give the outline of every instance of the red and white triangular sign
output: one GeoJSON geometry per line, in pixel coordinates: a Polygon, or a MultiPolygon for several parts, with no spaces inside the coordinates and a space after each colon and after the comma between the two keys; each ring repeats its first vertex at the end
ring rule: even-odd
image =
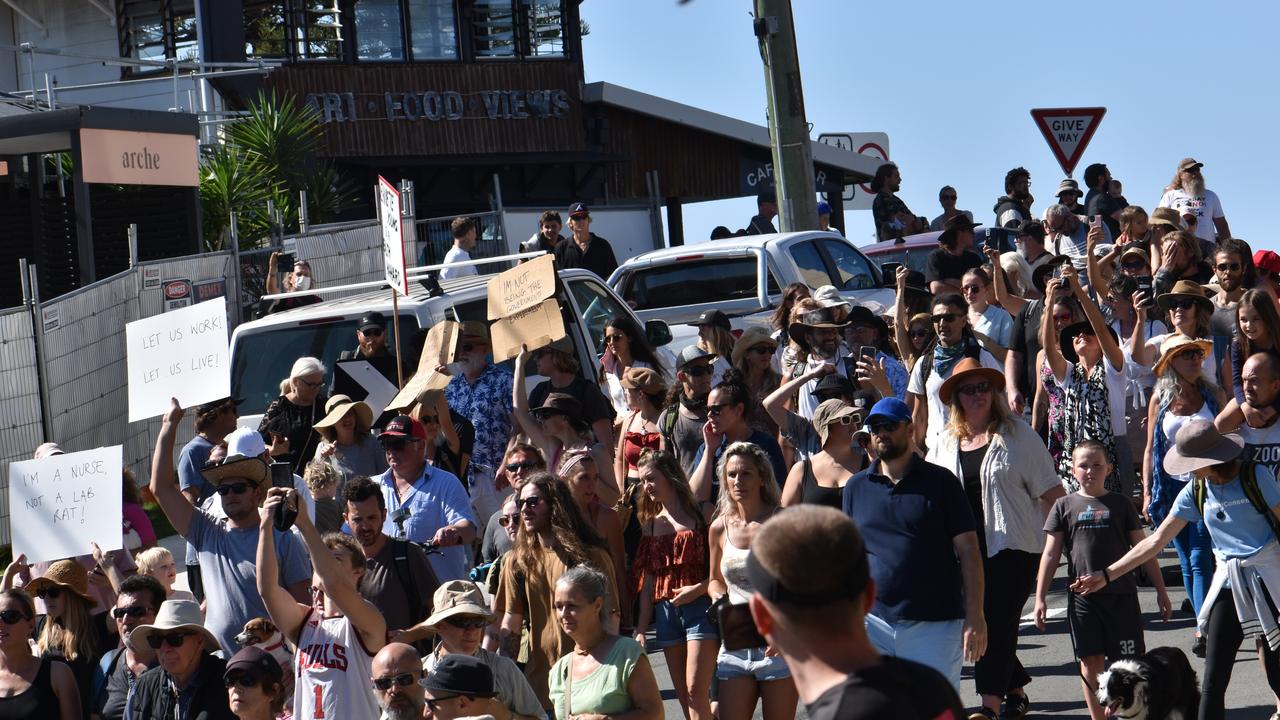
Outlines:
{"type": "Polygon", "coordinates": [[[1092,108],[1074,108],[1032,109],[1031,114],[1065,173],[1071,176],[1086,147],[1096,130],[1107,109],[1100,107],[1092,108]]]}

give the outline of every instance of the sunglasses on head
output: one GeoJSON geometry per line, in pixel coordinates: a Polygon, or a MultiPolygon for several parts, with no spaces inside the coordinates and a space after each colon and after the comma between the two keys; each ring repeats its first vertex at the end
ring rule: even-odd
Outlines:
{"type": "Polygon", "coordinates": [[[880,420],[873,420],[868,423],[868,429],[874,434],[882,434],[894,432],[902,426],[902,421],[880,420]]]}
{"type": "Polygon", "coordinates": [[[485,627],[487,623],[483,618],[473,617],[474,618],[456,617],[450,617],[445,620],[446,623],[455,628],[462,629],[476,629],[485,627]]]}
{"type": "Polygon", "coordinates": [[[165,644],[172,648],[177,648],[182,646],[188,637],[194,633],[182,632],[178,633],[160,634],[152,634],[147,637],[147,643],[152,649],[159,650],[165,644]]]}
{"type": "Polygon", "coordinates": [[[532,509],[537,507],[542,501],[542,497],[535,495],[520,499],[516,501],[517,506],[517,510],[523,510],[526,508],[532,509]]]}
{"type": "Polygon", "coordinates": [[[509,515],[502,515],[499,519],[499,523],[501,527],[509,527],[513,523],[517,522],[519,518],[519,514],[513,514],[509,515]]]}
{"type": "Polygon", "coordinates": [[[255,675],[247,673],[238,673],[240,674],[229,675],[224,678],[224,684],[227,689],[237,686],[248,688],[252,688],[258,686],[262,679],[255,675]]]}
{"type": "Polygon", "coordinates": [[[702,364],[692,367],[686,367],[682,372],[691,377],[700,377],[711,373],[712,370],[709,364],[702,364]]]}
{"type": "Polygon", "coordinates": [[[530,470],[535,469],[540,466],[535,462],[526,460],[521,462],[515,462],[507,463],[505,466],[506,471],[511,472],[516,472],[522,470],[530,470]]]}
{"type": "Polygon", "coordinates": [[[931,316],[931,320],[935,324],[949,323],[954,321],[960,317],[960,314],[950,313],[946,313],[942,314],[931,316]]]}
{"type": "Polygon", "coordinates": [[[362,334],[369,337],[378,337],[383,336],[384,332],[383,328],[379,327],[371,327],[361,331],[362,334]]]}
{"type": "Polygon", "coordinates": [[[0,612],[0,621],[8,625],[12,625],[22,621],[30,620],[31,618],[25,615],[19,611],[14,609],[7,609],[0,612]]]}
{"type": "Polygon", "coordinates": [[[252,483],[245,481],[231,483],[224,483],[219,485],[215,488],[215,492],[220,496],[224,497],[230,494],[234,494],[238,495],[243,493],[252,488],[256,488],[256,483],[252,483]]]}
{"type": "Polygon", "coordinates": [[[966,396],[971,396],[990,393],[992,389],[990,382],[981,382],[972,384],[965,385],[958,388],[957,392],[966,396]]]}
{"type": "Polygon", "coordinates": [[[388,691],[392,686],[401,687],[407,687],[412,685],[418,681],[413,673],[403,673],[394,676],[375,678],[372,681],[374,686],[381,691],[388,691]]]}
{"type": "Polygon", "coordinates": [[[112,615],[116,620],[120,620],[126,617],[135,618],[141,618],[148,612],[148,608],[138,605],[121,608],[114,608],[110,611],[112,615]]]}

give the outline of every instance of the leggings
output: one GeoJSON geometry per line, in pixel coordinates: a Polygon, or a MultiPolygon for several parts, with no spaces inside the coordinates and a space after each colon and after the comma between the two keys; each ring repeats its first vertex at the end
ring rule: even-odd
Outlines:
{"type": "MultiPolygon", "coordinates": [[[[1206,631],[1207,641],[1202,693],[1199,715],[1199,720],[1219,720],[1225,717],[1225,695],[1237,654],[1244,638],[1230,588],[1223,588],[1217,596],[1209,616],[1206,631]]],[[[1268,683],[1274,694],[1280,695],[1280,654],[1267,648],[1264,652],[1263,663],[1268,683]]],[[[1268,602],[1274,614],[1274,605],[1268,597],[1268,602]]]]}
{"type": "Polygon", "coordinates": [[[1019,627],[1023,608],[1034,587],[1039,561],[1038,555],[1008,548],[991,557],[984,557],[984,574],[985,578],[984,613],[988,631],[988,643],[986,652],[973,668],[977,693],[1004,697],[1010,690],[1024,687],[1032,680],[1016,656],[1019,627]]]}
{"type": "Polygon", "coordinates": [[[1196,616],[1200,614],[1214,571],[1215,564],[1211,541],[1204,523],[1201,521],[1187,524],[1174,538],[1172,542],[1178,555],[1183,577],[1183,584],[1196,616]]]}

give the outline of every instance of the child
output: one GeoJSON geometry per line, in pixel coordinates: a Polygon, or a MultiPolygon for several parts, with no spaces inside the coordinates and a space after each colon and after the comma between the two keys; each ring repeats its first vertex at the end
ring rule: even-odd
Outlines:
{"type": "MultiPolygon", "coordinates": [[[[1058,499],[1049,513],[1044,528],[1048,536],[1040,564],[1035,601],[1035,621],[1038,629],[1044,632],[1047,610],[1046,597],[1064,547],[1068,553],[1068,576],[1073,578],[1099,571],[1120,558],[1145,537],[1132,502],[1120,495],[1107,492],[1103,484],[1111,469],[1104,446],[1098,440],[1088,439],[1077,444],[1072,454],[1072,475],[1080,487],[1079,491],[1058,499]]],[[[1114,579],[1105,589],[1086,598],[1069,593],[1067,618],[1081,672],[1084,696],[1093,720],[1103,720],[1104,714],[1096,699],[1097,677],[1105,668],[1105,662],[1144,654],[1145,648],[1136,582],[1132,573],[1114,579]]],[[[1153,557],[1145,566],[1156,587],[1158,604],[1166,621],[1170,617],[1171,606],[1158,565],[1153,557]]]]}
{"type": "Polygon", "coordinates": [[[336,497],[338,487],[339,475],[336,469],[326,461],[316,460],[308,464],[304,472],[304,479],[315,501],[315,526],[321,534],[341,531],[343,509],[336,497]]]}
{"type": "Polygon", "coordinates": [[[1129,205],[1123,194],[1122,182],[1114,178],[1109,185],[1109,195],[1116,200],[1117,200],[1121,208],[1126,207],[1129,205]]]}
{"type": "Polygon", "coordinates": [[[173,588],[177,575],[174,559],[170,551],[161,546],[155,546],[139,553],[134,557],[138,573],[151,576],[160,582],[165,589],[167,600],[195,600],[194,596],[190,592],[173,588]]]}

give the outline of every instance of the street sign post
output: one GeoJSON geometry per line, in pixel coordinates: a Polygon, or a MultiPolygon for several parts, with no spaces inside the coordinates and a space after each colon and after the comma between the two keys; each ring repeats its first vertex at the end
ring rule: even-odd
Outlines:
{"type": "Polygon", "coordinates": [[[394,345],[397,363],[397,391],[404,386],[403,363],[400,350],[401,338],[399,326],[398,297],[409,294],[407,270],[404,251],[400,193],[394,185],[381,176],[378,176],[378,189],[379,211],[383,237],[384,275],[387,283],[392,289],[394,345]]]}
{"type": "Polygon", "coordinates": [[[1066,175],[1070,178],[1107,109],[1100,107],[1092,108],[1064,108],[1034,109],[1030,111],[1034,121],[1041,132],[1066,175]]]}
{"type": "MultiPolygon", "coordinates": [[[[825,133],[818,136],[819,142],[877,159],[882,162],[890,161],[888,133],[878,132],[862,132],[860,133],[825,133]]],[[[875,194],[867,184],[846,185],[842,197],[845,211],[871,209],[875,194]]]]}

